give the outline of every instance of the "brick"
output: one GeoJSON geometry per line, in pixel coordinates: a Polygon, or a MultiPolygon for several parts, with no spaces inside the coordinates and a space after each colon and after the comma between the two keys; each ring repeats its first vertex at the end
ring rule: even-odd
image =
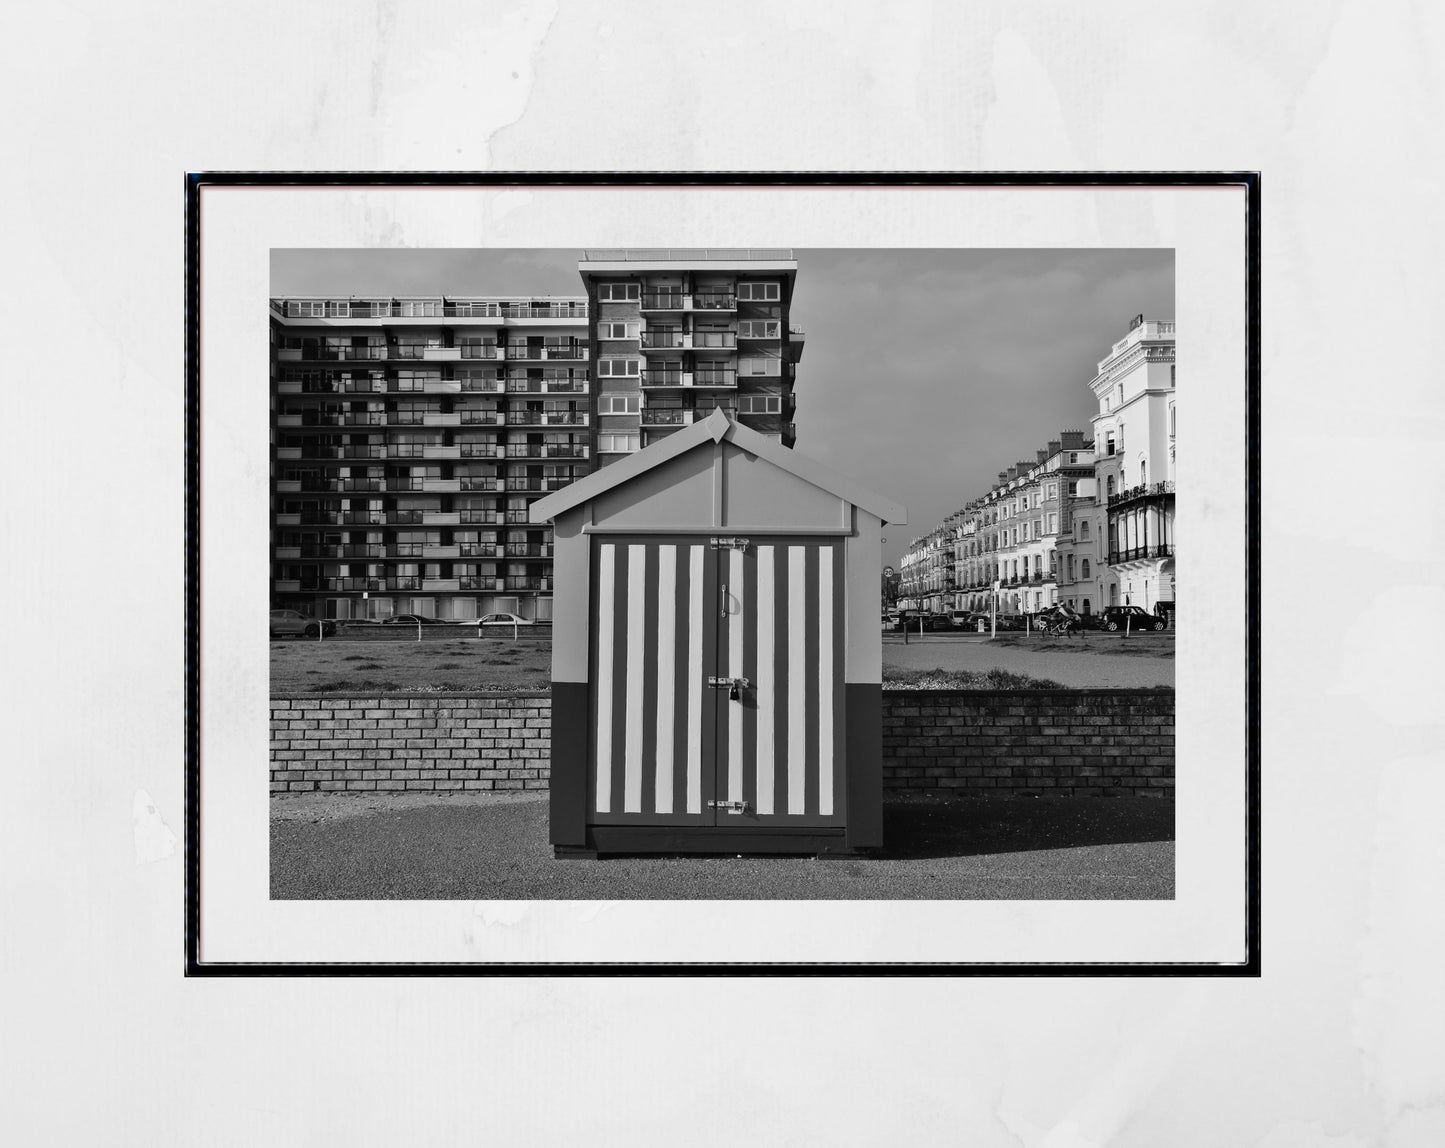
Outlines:
{"type": "Polygon", "coordinates": [[[390,771],[390,779],[395,780],[415,780],[422,776],[421,771],[414,769],[394,769],[390,771]]]}
{"type": "Polygon", "coordinates": [[[463,784],[464,790],[477,791],[492,790],[494,782],[488,780],[466,780],[463,784]]]}
{"type": "Polygon", "coordinates": [[[435,787],[436,783],[431,780],[426,780],[410,779],[405,782],[405,788],[408,790],[423,790],[430,791],[435,787]]]}
{"type": "Polygon", "coordinates": [[[273,780],[269,782],[271,792],[286,791],[288,786],[288,783],[284,781],[273,780]]]}
{"type": "Polygon", "coordinates": [[[460,790],[464,787],[462,780],[439,779],[433,783],[436,790],[460,790]]]}
{"type": "Polygon", "coordinates": [[[413,775],[426,779],[446,779],[449,775],[448,769],[429,768],[418,771],[411,771],[413,775]]]}
{"type": "Polygon", "coordinates": [[[401,790],[405,788],[408,783],[400,780],[381,780],[376,782],[376,788],[379,790],[401,790]]]}
{"type": "Polygon", "coordinates": [[[347,780],[346,785],[348,790],[374,790],[376,786],[377,782],[372,780],[347,780]]]}

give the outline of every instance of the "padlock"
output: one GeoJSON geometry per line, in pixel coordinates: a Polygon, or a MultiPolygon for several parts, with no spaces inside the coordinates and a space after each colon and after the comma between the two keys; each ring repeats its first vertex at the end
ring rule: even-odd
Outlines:
{"type": "Polygon", "coordinates": [[[730,700],[737,701],[740,699],[740,694],[738,681],[735,679],[732,683],[730,689],[730,700]]]}

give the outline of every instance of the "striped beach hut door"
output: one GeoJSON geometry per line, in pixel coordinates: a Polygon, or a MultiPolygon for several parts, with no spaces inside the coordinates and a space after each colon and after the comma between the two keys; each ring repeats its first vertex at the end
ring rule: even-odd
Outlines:
{"type": "Polygon", "coordinates": [[[592,614],[590,819],[597,824],[810,827],[843,825],[842,667],[844,590],[841,540],[815,537],[653,536],[597,536],[593,545],[592,614]]]}

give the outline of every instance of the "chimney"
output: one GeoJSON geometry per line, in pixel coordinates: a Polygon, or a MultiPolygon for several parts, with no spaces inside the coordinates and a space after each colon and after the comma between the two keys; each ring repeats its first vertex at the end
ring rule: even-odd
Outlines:
{"type": "Polygon", "coordinates": [[[1051,456],[1060,452],[1061,446],[1061,442],[1058,440],[1052,440],[1048,443],[1047,454],[1051,456]]]}
{"type": "Polygon", "coordinates": [[[1075,429],[1061,431],[1061,448],[1068,450],[1077,450],[1084,449],[1084,437],[1082,431],[1075,429]]]}
{"type": "Polygon", "coordinates": [[[1036,451],[1036,463],[1041,464],[1045,462],[1049,456],[1049,452],[1047,450],[1041,449],[1036,451]]]}

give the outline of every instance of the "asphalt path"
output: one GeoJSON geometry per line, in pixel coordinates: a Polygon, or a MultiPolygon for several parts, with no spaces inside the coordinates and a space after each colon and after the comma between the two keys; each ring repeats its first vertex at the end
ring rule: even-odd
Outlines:
{"type": "Polygon", "coordinates": [[[994,668],[1052,680],[1071,688],[1144,688],[1175,685],[1173,635],[1148,633],[1124,637],[1118,634],[1090,634],[1079,636],[1009,635],[993,641],[986,635],[936,633],[910,634],[905,645],[901,634],[883,634],[883,665],[905,669],[986,671],[994,668]]]}
{"type": "Polygon", "coordinates": [[[885,850],[876,858],[827,860],[767,857],[628,857],[593,860],[555,860],[547,841],[547,794],[403,794],[394,796],[308,793],[272,797],[271,898],[276,899],[676,900],[681,899],[966,899],[971,900],[1172,899],[1174,895],[1174,801],[1134,797],[901,799],[884,803],[885,850]]]}

